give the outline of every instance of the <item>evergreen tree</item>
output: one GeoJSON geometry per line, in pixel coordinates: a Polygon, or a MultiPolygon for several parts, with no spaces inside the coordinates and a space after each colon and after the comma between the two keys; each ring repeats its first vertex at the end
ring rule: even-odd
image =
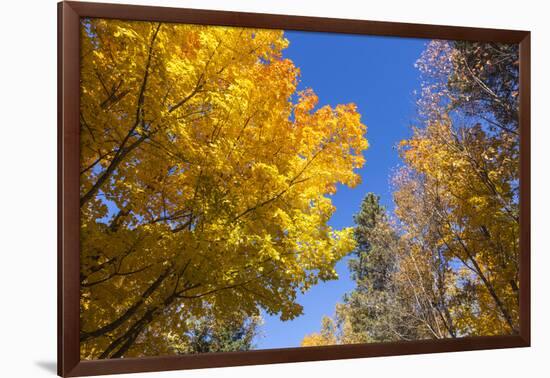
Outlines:
{"type": "Polygon", "coordinates": [[[379,342],[413,338],[414,327],[408,327],[412,323],[403,321],[402,317],[406,312],[401,308],[405,305],[400,299],[394,279],[394,275],[397,269],[397,261],[398,236],[392,227],[387,215],[386,210],[380,203],[380,198],[372,193],[368,193],[362,202],[360,210],[354,217],[355,224],[354,235],[356,242],[355,257],[349,261],[349,268],[356,283],[356,289],[350,293],[344,296],[344,303],[336,308],[336,316],[341,328],[347,328],[346,337],[347,341],[358,342],[379,342]]]}

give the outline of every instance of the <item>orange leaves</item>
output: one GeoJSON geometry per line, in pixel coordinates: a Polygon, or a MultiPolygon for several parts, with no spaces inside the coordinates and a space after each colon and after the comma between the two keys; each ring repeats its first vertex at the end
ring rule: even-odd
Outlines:
{"type": "Polygon", "coordinates": [[[319,100],[313,91],[309,90],[300,93],[300,98],[294,110],[297,139],[300,147],[300,154],[306,156],[306,152],[309,152],[311,161],[315,160],[314,164],[330,166],[332,170],[332,177],[336,177],[336,181],[352,187],[359,183],[360,177],[353,173],[354,169],[362,167],[364,163],[362,152],[368,148],[368,143],[365,137],[366,126],[361,123],[360,116],[354,104],[340,105],[333,108],[328,105],[314,111],[319,100]]]}

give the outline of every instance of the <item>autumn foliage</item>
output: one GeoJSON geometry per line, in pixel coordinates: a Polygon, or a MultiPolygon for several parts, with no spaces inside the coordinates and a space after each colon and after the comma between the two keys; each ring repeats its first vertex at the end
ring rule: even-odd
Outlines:
{"type": "Polygon", "coordinates": [[[80,347],[82,359],[93,359],[250,350],[262,324],[261,312],[278,316],[284,321],[296,318],[304,312],[296,297],[320,282],[338,278],[334,265],[350,253],[349,268],[356,287],[335,307],[335,315],[323,318],[320,332],[303,337],[303,346],[515,334],[519,326],[519,200],[518,53],[516,45],[431,41],[417,63],[423,82],[418,102],[418,118],[409,137],[395,147],[403,164],[392,174],[393,210],[384,209],[377,194],[368,193],[354,217],[355,227],[334,230],[328,223],[336,209],[330,200],[338,185],[357,186],[367,147],[366,128],[354,103],[318,107],[318,98],[312,89],[298,90],[300,71],[283,53],[288,44],[282,31],[94,19],[81,20],[80,177],[81,243],[80,297],[81,316],[80,347]]]}
{"type": "Polygon", "coordinates": [[[398,148],[404,165],[393,176],[395,212],[391,214],[381,206],[377,195],[367,194],[355,219],[355,237],[357,246],[349,266],[357,287],[336,307],[334,318],[324,318],[320,332],[304,337],[303,346],[494,335],[515,334],[519,331],[519,205],[518,45],[487,44],[464,42],[431,41],[417,63],[424,80],[418,104],[419,120],[410,138],[402,141],[398,148]]]}
{"type": "Polygon", "coordinates": [[[354,187],[360,179],[355,170],[365,163],[361,152],[367,148],[366,131],[354,104],[317,107],[317,97],[312,90],[297,92],[298,68],[281,54],[288,43],[281,31],[90,19],[81,20],[81,151],[80,196],[81,218],[81,357],[85,359],[126,357],[191,352],[229,350],[224,340],[241,341],[229,349],[249,349],[260,309],[290,320],[303,312],[295,297],[320,281],[337,278],[333,265],[354,248],[353,229],[334,230],[326,224],[335,210],[328,195],[335,193],[337,183],[354,187]]]}

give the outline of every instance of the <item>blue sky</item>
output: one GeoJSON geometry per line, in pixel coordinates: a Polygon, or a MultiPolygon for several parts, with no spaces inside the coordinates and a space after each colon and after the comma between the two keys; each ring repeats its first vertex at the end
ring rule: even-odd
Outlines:
{"type": "MultiPolygon", "coordinates": [[[[389,180],[392,170],[400,163],[395,147],[398,142],[410,135],[410,126],[415,118],[415,98],[412,92],[420,88],[419,73],[413,66],[424,48],[427,40],[387,37],[363,36],[291,31],[284,34],[291,44],[284,52],[284,56],[291,59],[301,70],[299,89],[312,88],[319,97],[319,106],[354,102],[362,116],[363,123],[367,125],[367,136],[370,146],[365,155],[367,162],[359,172],[363,180],[362,184],[352,189],[340,186],[333,198],[333,203],[337,209],[330,222],[335,229],[353,225],[353,217],[366,193],[373,192],[381,196],[381,202],[392,210],[392,202],[389,180]]],[[[257,338],[255,344],[258,349],[293,347],[299,346],[304,335],[318,331],[323,315],[333,315],[335,304],[341,300],[343,294],[353,289],[354,285],[349,276],[346,258],[337,264],[339,279],[317,285],[304,295],[299,296],[298,301],[304,308],[304,315],[290,321],[282,322],[275,316],[264,315],[264,324],[261,337],[257,338]]]]}

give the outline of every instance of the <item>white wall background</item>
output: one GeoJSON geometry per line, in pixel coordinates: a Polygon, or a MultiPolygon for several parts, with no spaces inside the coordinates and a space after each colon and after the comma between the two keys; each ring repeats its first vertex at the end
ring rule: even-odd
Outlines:
{"type": "MultiPolygon", "coordinates": [[[[0,37],[0,301],[0,377],[50,377],[55,374],[56,338],[56,1],[51,0],[4,1],[1,6],[0,37]]],[[[457,0],[453,1],[403,0],[366,1],[352,0],[266,0],[262,1],[232,0],[126,0],[135,4],[168,6],[393,21],[532,30],[532,158],[533,162],[532,199],[532,242],[533,332],[531,348],[505,350],[305,363],[143,374],[135,375],[141,377],[292,377],[390,377],[395,376],[420,377],[549,377],[548,360],[550,356],[550,285],[549,196],[549,154],[550,128],[548,111],[550,99],[550,23],[544,1],[524,0],[457,0]]]]}

